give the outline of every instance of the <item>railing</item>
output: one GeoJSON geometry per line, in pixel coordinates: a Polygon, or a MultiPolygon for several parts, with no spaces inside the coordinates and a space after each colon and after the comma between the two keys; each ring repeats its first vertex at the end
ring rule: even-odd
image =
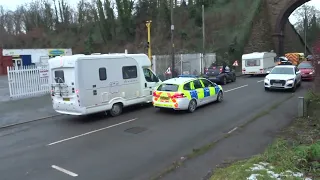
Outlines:
{"type": "Polygon", "coordinates": [[[32,66],[11,67],[7,67],[8,75],[8,79],[10,95],[10,98],[18,98],[43,95],[44,94],[49,93],[50,89],[48,82],[49,75],[48,70],[48,66],[38,66],[30,65],[32,66]]]}
{"type": "MultiPolygon", "coordinates": [[[[214,53],[208,53],[203,56],[200,52],[196,54],[176,54],[175,57],[175,71],[179,74],[187,74],[200,75],[203,70],[205,67],[209,67],[213,62],[216,62],[216,54],[214,53]]],[[[168,68],[172,66],[172,56],[170,55],[154,55],[152,59],[153,69],[154,72],[163,80],[168,78],[170,77],[166,77],[165,73],[168,68]]]]}

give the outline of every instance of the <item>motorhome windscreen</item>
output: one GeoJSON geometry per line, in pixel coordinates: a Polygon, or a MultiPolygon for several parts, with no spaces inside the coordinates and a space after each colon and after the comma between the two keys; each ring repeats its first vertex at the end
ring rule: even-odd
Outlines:
{"type": "Polygon", "coordinates": [[[54,77],[55,82],[58,83],[64,83],[65,81],[64,75],[64,71],[62,70],[57,70],[55,71],[54,72],[55,76],[54,77]]]}
{"type": "Polygon", "coordinates": [[[174,84],[161,84],[158,88],[157,90],[160,91],[168,91],[173,92],[178,91],[179,86],[174,84]]]}
{"type": "Polygon", "coordinates": [[[245,63],[246,67],[260,66],[260,59],[249,59],[248,60],[247,59],[245,63]]]}

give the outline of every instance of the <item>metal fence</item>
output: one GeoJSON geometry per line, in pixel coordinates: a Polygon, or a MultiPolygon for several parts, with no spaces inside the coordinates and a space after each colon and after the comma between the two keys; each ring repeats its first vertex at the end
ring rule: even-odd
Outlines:
{"type": "Polygon", "coordinates": [[[48,84],[49,73],[48,72],[48,66],[37,66],[31,65],[33,66],[10,67],[7,67],[8,75],[9,90],[10,94],[10,98],[17,98],[42,95],[48,93],[49,93],[50,90],[48,84]]]}
{"type": "MultiPolygon", "coordinates": [[[[187,74],[200,75],[204,68],[209,66],[214,62],[216,61],[216,54],[214,53],[205,54],[204,58],[201,53],[197,53],[199,54],[176,54],[175,57],[175,71],[179,74],[187,74]]],[[[160,78],[161,79],[167,79],[167,78],[165,73],[170,66],[171,69],[172,63],[172,56],[170,55],[154,55],[152,59],[153,65],[153,70],[160,78]]]]}

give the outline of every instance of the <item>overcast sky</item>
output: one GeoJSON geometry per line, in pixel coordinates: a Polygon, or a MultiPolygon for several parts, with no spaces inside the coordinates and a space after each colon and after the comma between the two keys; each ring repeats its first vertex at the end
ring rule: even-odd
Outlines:
{"type": "MultiPolygon", "coordinates": [[[[19,5],[25,4],[25,3],[33,1],[31,0],[0,0],[0,5],[4,6],[5,8],[13,10],[19,5]]],[[[320,10],[320,0],[312,0],[306,4],[311,5],[316,7],[316,8],[320,10]]],[[[80,1],[78,0],[66,0],[70,5],[75,6],[80,1]]],[[[292,16],[291,15],[289,19],[292,24],[295,24],[297,20],[296,19],[296,18],[292,16]]]]}

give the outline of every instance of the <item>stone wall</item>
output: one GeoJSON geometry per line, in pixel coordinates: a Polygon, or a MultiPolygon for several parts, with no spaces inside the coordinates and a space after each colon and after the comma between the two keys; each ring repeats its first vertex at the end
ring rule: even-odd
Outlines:
{"type": "MultiPolygon", "coordinates": [[[[284,52],[304,52],[304,42],[300,39],[298,34],[297,33],[293,28],[293,27],[288,20],[287,23],[285,27],[284,38],[285,36],[284,43],[284,52]]],[[[266,5],[265,8],[267,8],[270,25],[272,35],[275,31],[275,28],[278,17],[282,10],[285,9],[292,0],[265,0],[266,5]]],[[[274,47],[278,47],[278,42],[275,37],[273,40],[274,47]]],[[[269,37],[272,38],[272,36],[269,37]]]]}
{"type": "Polygon", "coordinates": [[[248,42],[244,49],[244,53],[261,52],[266,51],[275,50],[273,42],[271,38],[272,34],[270,23],[268,17],[269,17],[267,8],[264,7],[266,7],[266,3],[264,2],[260,8],[259,10],[260,10],[259,14],[254,18],[251,31],[251,34],[248,40],[248,42]]]}
{"type": "Polygon", "coordinates": [[[301,38],[297,32],[295,30],[293,25],[288,20],[286,25],[285,28],[284,48],[284,53],[297,52],[302,52],[302,54],[305,50],[303,39],[299,39],[301,38]]]}

